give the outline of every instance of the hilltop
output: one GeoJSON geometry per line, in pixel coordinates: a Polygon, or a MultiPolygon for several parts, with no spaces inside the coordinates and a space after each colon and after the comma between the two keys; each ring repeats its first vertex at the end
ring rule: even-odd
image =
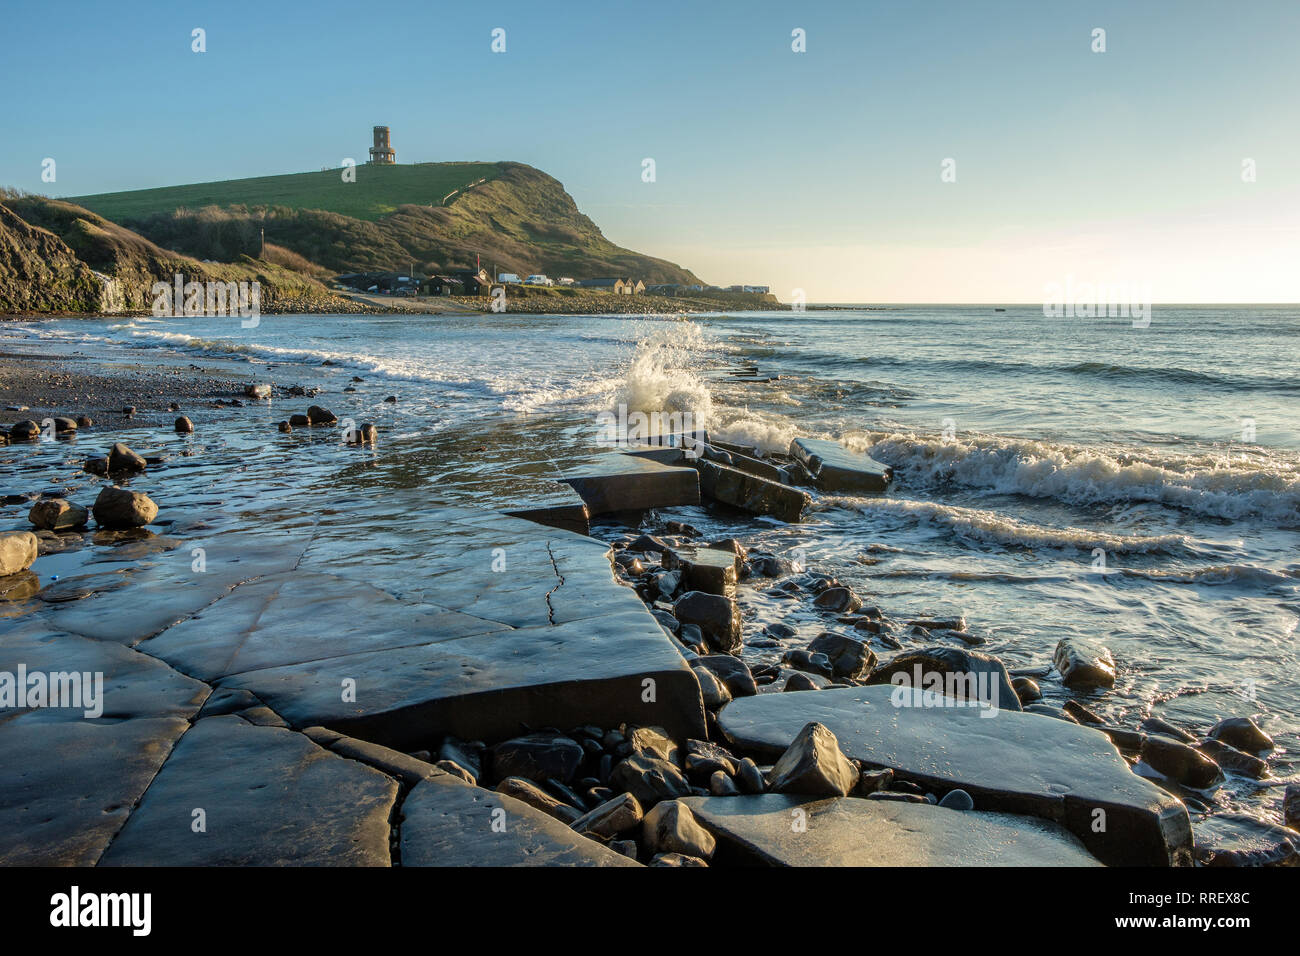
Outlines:
{"type": "Polygon", "coordinates": [[[280,207],[295,210],[316,209],[364,221],[375,221],[407,204],[439,206],[470,184],[499,176],[500,166],[494,163],[453,162],[406,165],[357,166],[355,183],[343,183],[341,169],[260,177],[71,197],[67,200],[111,220],[127,224],[181,209],[197,210],[210,206],[280,207]]]}
{"type": "Polygon", "coordinates": [[[485,268],[524,275],[537,272],[578,277],[631,276],[653,283],[700,283],[693,273],[673,263],[619,247],[607,239],[555,178],[522,163],[441,163],[356,167],[356,182],[345,182],[338,170],[86,196],[69,200],[127,227],[160,246],[197,258],[223,261],[260,254],[261,238],[302,258],[301,271],[319,276],[347,272],[414,269],[431,275],[481,263],[485,268]]]}

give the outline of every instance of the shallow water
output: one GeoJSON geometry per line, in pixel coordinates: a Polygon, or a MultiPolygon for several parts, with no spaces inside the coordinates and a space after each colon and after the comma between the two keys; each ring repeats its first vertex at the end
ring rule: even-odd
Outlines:
{"type": "MultiPolygon", "coordinates": [[[[1156,308],[1148,329],[1124,319],[1047,319],[1039,308],[922,307],[674,318],[510,316],[435,317],[273,316],[246,330],[234,319],[62,321],[2,325],[0,346],[123,362],[164,361],[227,367],[239,378],[323,388],[317,399],[248,408],[189,439],[141,425],[113,433],[134,446],[193,452],[169,462],[166,478],[184,504],[244,520],[265,508],[306,510],[326,500],[363,510],[388,488],[426,489],[431,500],[478,500],[498,506],[543,491],[568,464],[597,451],[597,415],[624,403],[630,410],[686,412],[716,437],[783,451],[795,434],[835,437],[895,467],[896,485],[883,498],[820,497],[803,525],[788,526],[685,509],[683,516],[710,534],[732,533],[835,574],[894,617],[960,612],[1009,667],[1043,665],[1063,635],[1095,635],[1113,648],[1122,675],[1115,690],[1088,702],[1110,720],[1131,727],[1148,712],[1200,731],[1222,716],[1252,714],[1278,741],[1271,784],[1294,778],[1300,739],[1300,692],[1295,635],[1300,606],[1300,312],[1292,308],[1156,308]],[[382,429],[379,450],[360,453],[331,439],[274,433],[273,424],[312,401],[382,429]],[[727,373],[748,364],[779,380],[746,382],[727,373]]],[[[1244,807],[1276,820],[1280,789],[1232,778],[1211,799],[1221,807],[1244,807]]],[[[765,616],[794,614],[804,641],[821,630],[814,617],[749,591],[747,633],[765,616]]],[[[86,450],[49,442],[20,453],[67,477],[86,450]]],[[[401,526],[377,525],[375,535],[436,534],[413,512],[401,526]]],[[[1049,702],[1068,695],[1051,680],[1042,682],[1049,702]]]]}

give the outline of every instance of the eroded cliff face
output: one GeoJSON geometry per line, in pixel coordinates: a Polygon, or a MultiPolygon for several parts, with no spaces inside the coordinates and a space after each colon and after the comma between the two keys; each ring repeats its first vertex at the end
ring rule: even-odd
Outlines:
{"type": "Polygon", "coordinates": [[[0,313],[90,312],[99,310],[102,302],[103,285],[88,265],[82,261],[64,241],[52,233],[27,222],[4,203],[0,202],[0,313]]]}

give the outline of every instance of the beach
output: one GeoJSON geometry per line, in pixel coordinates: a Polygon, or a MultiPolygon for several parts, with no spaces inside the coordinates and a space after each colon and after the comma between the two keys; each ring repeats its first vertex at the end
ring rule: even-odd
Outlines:
{"type": "Polygon", "coordinates": [[[158,514],[143,526],[45,529],[30,574],[0,608],[10,662],[104,673],[108,744],[87,744],[87,725],[32,706],[10,721],[0,747],[58,746],[92,777],[105,759],[127,761],[131,771],[109,775],[113,820],[88,827],[53,780],[42,798],[65,839],[36,854],[19,799],[0,815],[0,856],[11,862],[241,863],[321,861],[346,842],[365,865],[510,861],[516,847],[449,837],[436,820],[497,806],[525,821],[550,862],[686,864],[764,862],[937,864],[1001,833],[1019,864],[1278,863],[1295,857],[1283,830],[1299,732],[1294,650],[1300,447],[1288,361],[1294,310],[1182,310],[1137,339],[1129,323],[1053,325],[1036,309],[839,310],[791,321],[765,313],[700,316],[266,316],[255,330],[224,319],[15,321],[0,328],[0,399],[9,421],[89,418],[72,432],[2,448],[5,531],[31,531],[30,509],[43,496],[90,508],[110,483],[148,495],[158,514]],[[291,779],[330,822],[295,848],[269,841],[251,820],[293,821],[289,806],[232,802],[244,816],[227,840],[160,839],[199,779],[224,794],[237,778],[217,768],[227,752],[245,753],[268,779],[291,779]],[[704,465],[673,447],[636,458],[599,440],[599,417],[622,410],[673,415],[710,439],[704,465]],[[812,850],[776,839],[774,818],[810,800],[827,829],[898,828],[884,858],[844,837],[812,850]],[[893,700],[895,673],[980,675],[957,708],[893,700]],[[889,472],[883,488],[836,484],[796,450],[797,438],[835,446],[850,473],[889,472]],[[1252,362],[1223,367],[1207,339],[1226,320],[1255,344],[1252,362]],[[103,477],[83,468],[121,442],[146,461],[143,470],[103,477]],[[887,717],[893,752],[880,752],[859,730],[887,717]],[[1241,717],[1271,738],[1252,754],[1241,717]],[[1104,806],[1113,825],[1099,835],[1088,822],[1104,806]],[[732,471],[764,480],[737,493],[732,471]],[[631,478],[609,479],[613,457],[631,478]],[[372,424],[374,441],[347,440],[372,424]],[[960,756],[938,770],[934,752],[960,756]]]}

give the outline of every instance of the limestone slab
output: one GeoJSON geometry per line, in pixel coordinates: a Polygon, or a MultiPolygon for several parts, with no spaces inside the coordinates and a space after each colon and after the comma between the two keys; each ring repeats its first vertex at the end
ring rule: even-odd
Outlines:
{"type": "Polygon", "coordinates": [[[0,722],[0,866],[94,866],[154,777],[177,740],[189,727],[185,720],[175,717],[107,721],[87,720],[39,720],[29,713],[0,722]]]}
{"type": "Polygon", "coordinates": [[[588,465],[576,466],[562,479],[582,497],[591,516],[615,512],[699,504],[700,499],[699,479],[692,468],[662,464],[650,459],[621,454],[609,454],[588,465]]]}
{"type": "Polygon", "coordinates": [[[416,784],[401,807],[401,860],[403,867],[434,866],[636,866],[635,861],[577,833],[559,821],[530,806],[504,794],[476,787],[448,774],[440,774],[416,784]]]}
{"type": "Polygon", "coordinates": [[[589,723],[612,727],[623,721],[662,726],[679,735],[702,736],[703,710],[698,683],[644,606],[588,620],[500,631],[436,643],[355,654],[287,666],[254,670],[222,680],[221,686],[248,689],[297,728],[319,724],[346,734],[407,751],[430,745],[431,740],[449,735],[467,739],[502,739],[518,733],[521,727],[572,726],[589,723]],[[355,681],[355,700],[345,700],[344,681],[355,681]]]}
{"type": "Polygon", "coordinates": [[[827,491],[876,494],[886,491],[892,479],[892,469],[866,455],[849,451],[837,442],[819,439],[797,438],[791,442],[790,454],[804,464],[813,477],[818,488],[827,491]]]}
{"type": "Polygon", "coordinates": [[[1101,866],[1080,841],[1057,824],[1029,816],[956,810],[925,804],[845,798],[812,798],[778,794],[752,796],[684,798],[697,820],[720,841],[716,859],[779,866],[1101,866]],[[797,814],[802,830],[791,826],[797,814]]]}
{"type": "Polygon", "coordinates": [[[811,499],[806,492],[738,470],[716,462],[700,459],[693,463],[698,470],[701,493],[707,497],[758,515],[767,515],[789,523],[798,522],[811,499]]]}
{"type": "Polygon", "coordinates": [[[232,593],[184,621],[137,645],[138,649],[167,661],[186,673],[210,682],[235,673],[389,648],[428,643],[507,629],[507,625],[437,608],[404,603],[370,585],[337,576],[302,570],[291,574],[274,575],[236,588],[232,593]]]}
{"type": "Polygon", "coordinates": [[[230,866],[303,865],[385,866],[390,864],[389,819],[399,789],[395,780],[362,764],[330,753],[301,734],[279,728],[255,726],[233,715],[201,719],[184,735],[101,860],[101,865],[230,866]],[[195,832],[195,810],[204,811],[204,830],[195,832]]]}
{"type": "Polygon", "coordinates": [[[1107,737],[1099,731],[1036,714],[1006,710],[992,711],[985,705],[952,706],[953,699],[903,688],[868,686],[826,692],[762,695],[735,700],[718,715],[722,730],[741,746],[775,759],[809,722],[818,721],[835,733],[844,754],[869,766],[893,769],[897,777],[940,792],[960,787],[972,795],[977,809],[1029,814],[1061,823],[1104,862],[1114,865],[1163,865],[1189,863],[1192,840],[1189,816],[1183,803],[1132,772],[1107,737]],[[895,698],[909,705],[895,707],[895,698]]]}

